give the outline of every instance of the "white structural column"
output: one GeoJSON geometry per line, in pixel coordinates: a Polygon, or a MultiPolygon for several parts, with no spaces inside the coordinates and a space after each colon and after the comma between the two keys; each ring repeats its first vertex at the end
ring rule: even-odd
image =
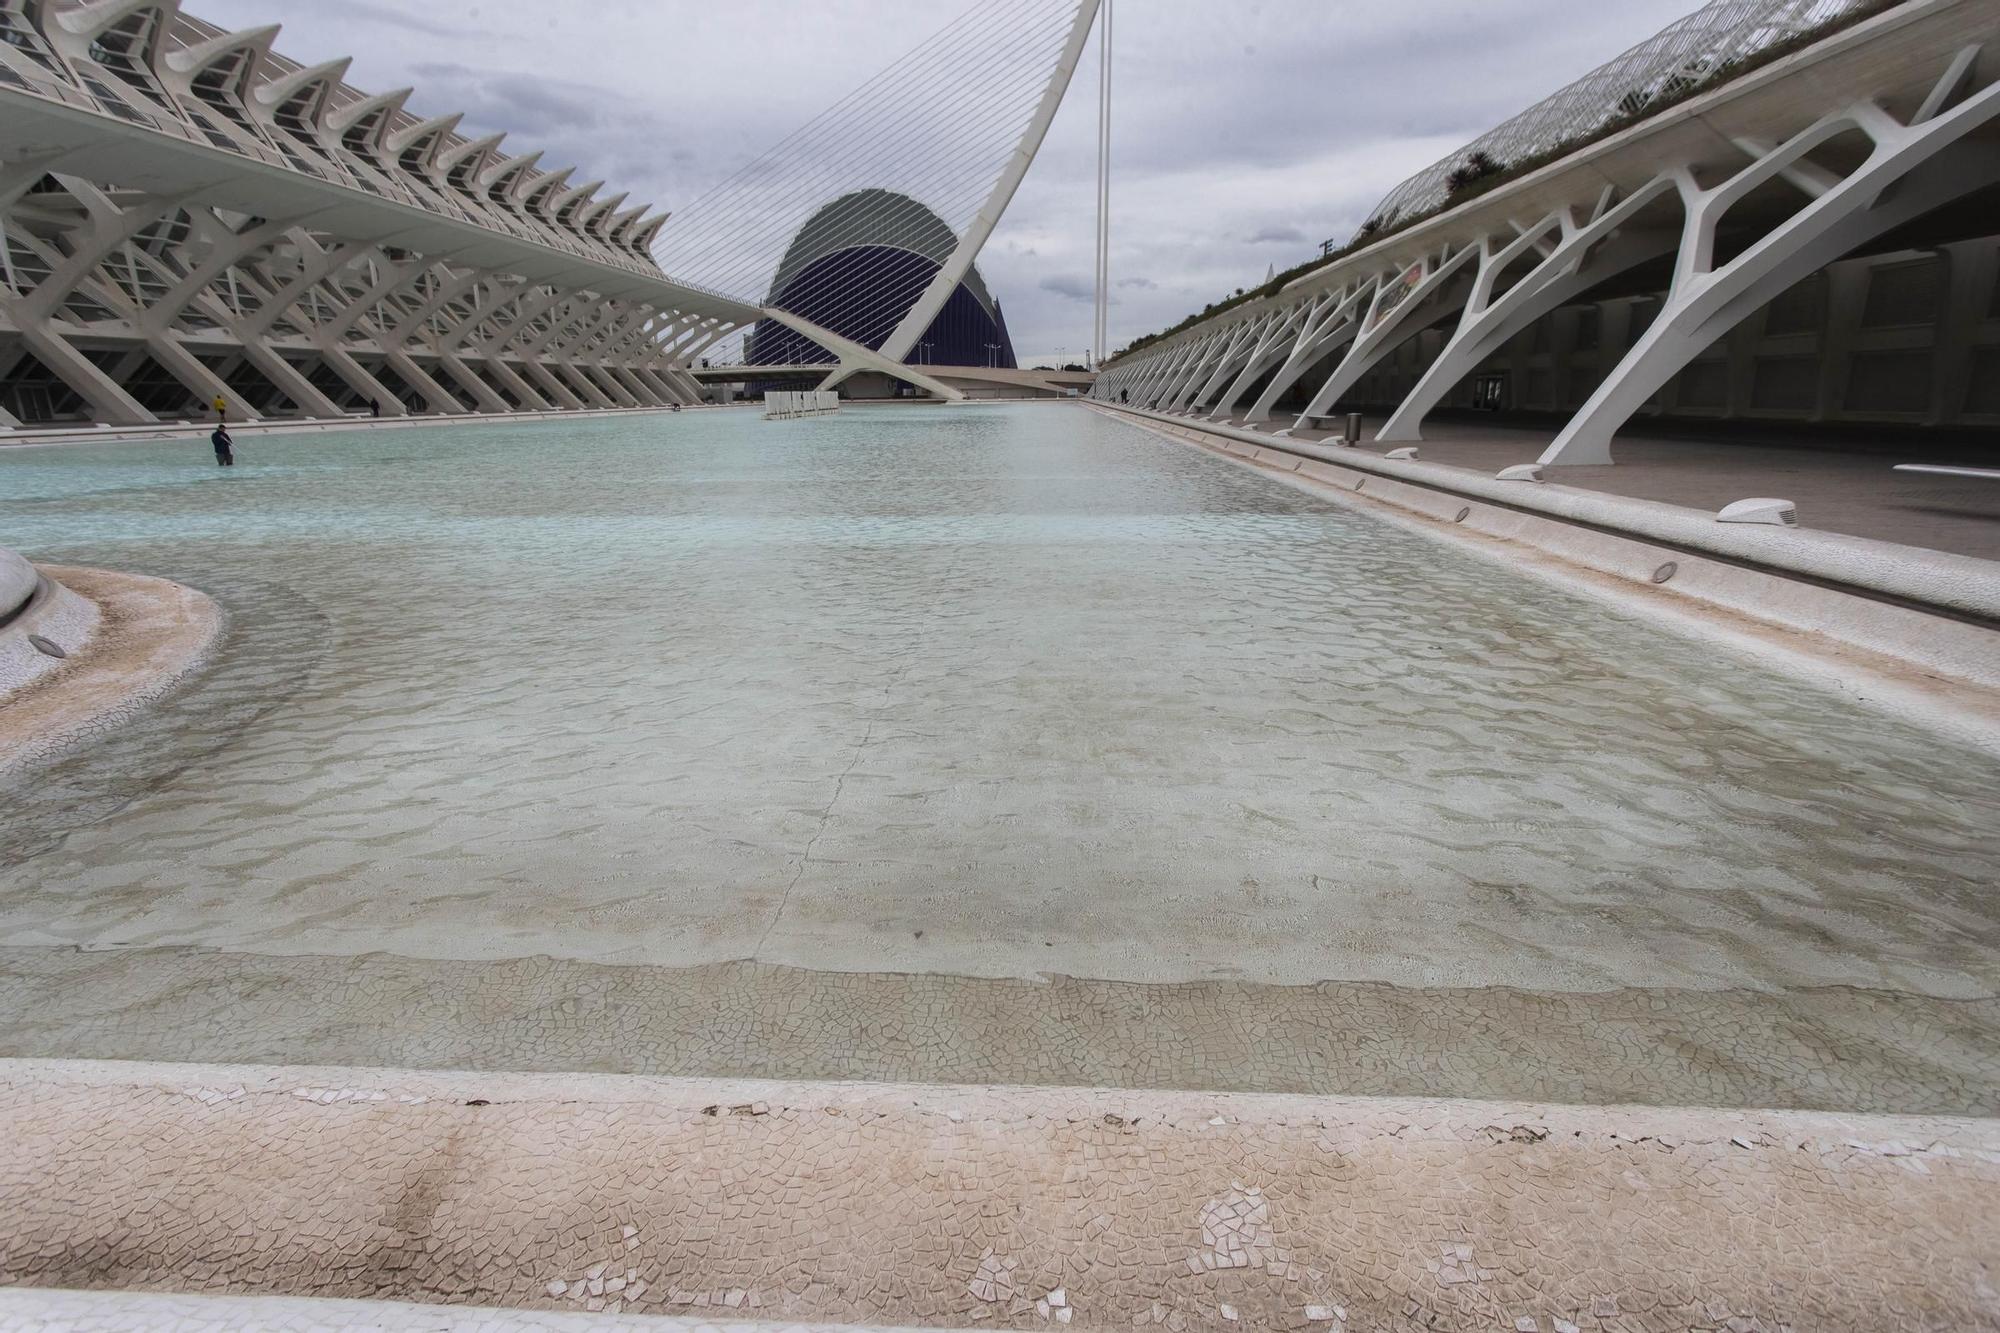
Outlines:
{"type": "MultiPolygon", "coordinates": [[[[408,410],[349,355],[338,334],[330,334],[330,326],[338,325],[343,334],[350,325],[345,322],[351,303],[326,298],[328,309],[316,317],[303,309],[300,302],[311,292],[320,301],[321,283],[381,254],[373,243],[323,244],[301,227],[287,230],[284,239],[297,246],[305,258],[297,277],[283,287],[261,312],[238,327],[238,335],[265,338],[281,314],[291,316],[294,323],[311,334],[314,355],[358,396],[377,405],[384,416],[403,416],[408,410]]],[[[318,401],[307,406],[323,415],[339,415],[339,408],[313,388],[318,401]]]]}
{"type": "Polygon", "coordinates": [[[1233,329],[1225,328],[1212,334],[1200,343],[1194,353],[1158,394],[1160,410],[1172,412],[1180,409],[1186,395],[1196,384],[1226,347],[1233,334],[1233,329]]]}
{"type": "MultiPolygon", "coordinates": [[[[62,177],[85,192],[79,199],[85,210],[86,224],[68,237],[69,254],[26,296],[0,295],[0,303],[31,354],[89,404],[97,420],[110,424],[127,425],[153,424],[158,418],[131,396],[115,378],[82,353],[54,323],[72,296],[96,275],[99,266],[165,211],[178,205],[173,200],[149,197],[121,208],[87,182],[62,177]]],[[[0,184],[8,203],[19,199],[45,172],[17,167],[0,184]]]]}
{"type": "Polygon", "coordinates": [[[1201,374],[1221,348],[1229,335],[1229,330],[1223,329],[1211,333],[1192,347],[1190,353],[1178,367],[1153,390],[1153,402],[1160,410],[1171,411],[1194,379],[1201,374]]]}
{"type": "Polygon", "coordinates": [[[618,317],[587,351],[586,358],[578,362],[613,398],[629,407],[651,406],[650,395],[636,391],[619,372],[622,350],[639,333],[651,324],[651,312],[621,305],[617,306],[618,317]]]}
{"type": "Polygon", "coordinates": [[[1189,358],[1205,347],[1210,334],[1191,339],[1142,365],[1132,387],[1131,398],[1135,404],[1148,407],[1156,406],[1158,394],[1169,377],[1177,373],[1189,358]]]}
{"type": "Polygon", "coordinates": [[[580,318],[572,322],[565,334],[545,355],[545,359],[557,370],[561,372],[589,405],[601,410],[617,406],[612,399],[575,360],[579,350],[595,339],[617,315],[615,308],[589,303],[580,318]]]}
{"type": "Polygon", "coordinates": [[[592,304],[586,307],[581,317],[571,322],[563,335],[544,353],[544,358],[572,387],[587,404],[600,410],[609,409],[618,405],[610,394],[592,376],[580,359],[586,349],[596,341],[617,317],[618,312],[612,307],[592,304]]]}
{"type": "Polygon", "coordinates": [[[1190,341],[1179,349],[1173,357],[1167,359],[1143,384],[1140,392],[1134,395],[1135,400],[1150,408],[1158,408],[1175,389],[1192,362],[1208,352],[1219,335],[1211,330],[1207,335],[1190,341]]]}
{"type": "Polygon", "coordinates": [[[600,376],[633,406],[653,407],[666,405],[657,393],[631,373],[631,362],[642,356],[642,344],[651,346],[661,330],[657,312],[643,306],[632,310],[623,325],[600,342],[594,353],[593,365],[600,376]]]}
{"type": "MultiPolygon", "coordinates": [[[[502,412],[513,410],[506,397],[479,373],[479,367],[466,359],[466,345],[478,329],[484,327],[515,299],[516,291],[489,274],[473,292],[469,310],[434,339],[434,352],[441,367],[476,399],[485,412],[502,412]]],[[[489,366],[486,371],[496,379],[502,378],[489,366]]]]}
{"type": "Polygon", "coordinates": [[[1199,407],[1207,391],[1230,371],[1233,359],[1246,345],[1253,333],[1252,322],[1245,319],[1229,327],[1184,382],[1174,396],[1172,411],[1187,412],[1199,407]]]}
{"type": "Polygon", "coordinates": [[[1353,282],[1342,290],[1325,294],[1306,312],[1288,356],[1244,416],[1247,422],[1269,421],[1276,402],[1318,362],[1356,335],[1365,302],[1371,302],[1380,281],[1373,276],[1353,282]]]}
{"type": "Polygon", "coordinates": [[[663,406],[686,402],[679,387],[668,383],[652,373],[661,360],[662,345],[677,325],[670,312],[656,312],[653,319],[634,341],[621,368],[621,372],[629,382],[643,389],[656,405],[663,406]]]}
{"type": "Polygon", "coordinates": [[[575,311],[588,303],[582,298],[574,298],[558,305],[546,314],[546,326],[537,332],[524,328],[527,339],[519,348],[522,364],[534,383],[563,407],[572,410],[585,410],[586,405],[567,383],[555,374],[545,354],[546,350],[559,342],[573,324],[575,311]]]}
{"type": "Polygon", "coordinates": [[[1297,328],[1307,313],[1307,303],[1301,302],[1281,311],[1274,311],[1265,321],[1254,346],[1242,360],[1241,369],[1216,399],[1211,419],[1226,420],[1258,378],[1284,358],[1283,339],[1297,328]]]}
{"type": "Polygon", "coordinates": [[[1422,313],[1436,314],[1435,309],[1427,309],[1434,298],[1442,298],[1448,284],[1465,271],[1480,252],[1476,246],[1466,245],[1426,257],[1397,280],[1384,281],[1375,288],[1368,310],[1348,351],[1300,415],[1298,426],[1308,426],[1313,418],[1322,417],[1386,355],[1423,327],[1422,313]]]}
{"type": "Polygon", "coordinates": [[[1544,452],[1543,464],[1609,464],[1613,434],[1679,371],[1749,314],[1800,279],[1885,232],[1983,185],[1996,174],[1992,144],[1968,141],[1968,136],[2000,119],[2000,83],[1995,83],[1943,110],[1965,76],[1955,63],[1911,124],[1900,123],[1874,102],[1859,102],[1825,117],[1722,183],[1704,189],[1684,170],[1673,175],[1688,212],[1666,305],[1631,350],[1544,452]],[[1793,184],[1815,195],[1803,208],[1725,264],[1715,262],[1716,230],[1731,208],[1757,187],[1799,166],[1811,151],[1856,130],[1874,145],[1863,162],[1835,184],[1797,177],[1793,184]],[[1946,152],[1963,142],[1971,159],[1961,164],[1946,152]]]}
{"type": "Polygon", "coordinates": [[[686,405],[701,401],[703,391],[698,383],[677,368],[677,363],[685,363],[729,331],[708,319],[693,316],[665,322],[653,343],[655,349],[648,363],[639,367],[636,373],[647,383],[655,385],[671,399],[686,405]]]}
{"type": "Polygon", "coordinates": [[[577,349],[569,354],[568,362],[585,381],[597,387],[601,395],[626,408],[639,406],[638,399],[604,369],[601,359],[607,347],[617,343],[636,326],[643,325],[647,318],[646,313],[626,310],[616,306],[607,306],[577,349]]]}
{"type": "MultiPolygon", "coordinates": [[[[389,365],[441,415],[459,415],[468,411],[462,401],[415,360],[412,347],[424,350],[424,341],[430,336],[431,320],[447,306],[473,290],[483,275],[476,268],[452,272],[441,281],[435,281],[415,309],[404,315],[393,327],[381,330],[377,338],[389,365]]],[[[434,273],[444,272],[441,266],[434,273]]]]}
{"type": "MultiPolygon", "coordinates": [[[[324,418],[339,416],[341,410],[287,360],[272,348],[268,339],[278,320],[290,313],[296,294],[310,284],[302,283],[295,289],[282,288],[266,295],[256,310],[243,314],[220,308],[220,303],[208,302],[218,319],[241,346],[245,359],[291,402],[309,415],[324,418]]],[[[235,235],[212,215],[203,214],[196,220],[209,231],[219,249],[233,245],[235,235]]],[[[314,259],[305,260],[303,272],[314,272],[314,259]]]]}
{"type": "MultiPolygon", "coordinates": [[[[44,322],[59,315],[69,298],[84,291],[127,314],[135,327],[145,327],[144,299],[135,291],[98,282],[102,264],[124,251],[131,239],[178,205],[175,201],[145,196],[121,206],[88,182],[66,175],[55,178],[75,193],[89,220],[84,229],[67,237],[68,261],[52,272],[31,296],[8,312],[23,331],[25,346],[36,348],[43,363],[92,404],[102,420],[117,420],[113,413],[125,408],[127,397],[113,375],[79,353],[62,332],[44,322]]],[[[181,365],[168,364],[168,369],[197,391],[207,388],[210,398],[225,387],[190,357],[181,365]]]]}
{"type": "Polygon", "coordinates": [[[1267,318],[1252,318],[1239,324],[1210,370],[1186,398],[1186,407],[1197,409],[1208,404],[1226,381],[1234,376],[1242,360],[1254,354],[1254,347],[1268,322],[1267,318]]]}
{"type": "Polygon", "coordinates": [[[430,266],[425,260],[414,260],[395,265],[378,249],[370,259],[375,277],[315,330],[314,346],[325,363],[360,396],[376,406],[386,416],[406,416],[409,411],[405,403],[356,359],[347,339],[363,321],[369,319],[377,304],[413,287],[430,266]]]}
{"type": "Polygon", "coordinates": [[[467,355],[485,365],[529,410],[544,411],[556,410],[556,402],[522,376],[506,359],[508,346],[524,333],[530,323],[562,299],[561,291],[553,288],[539,288],[523,282],[514,290],[510,301],[502,305],[493,318],[494,332],[476,337],[468,344],[467,355]],[[506,312],[511,308],[513,313],[510,319],[506,312]]]}
{"type": "Polygon", "coordinates": [[[1095,370],[1108,354],[1110,195],[1112,110],[1112,84],[1114,60],[1114,0],[1102,0],[1100,37],[1098,179],[1095,307],[1093,339],[1090,367],[1095,370]]]}
{"type": "Polygon", "coordinates": [[[553,342],[567,325],[579,299],[558,288],[550,287],[537,290],[518,304],[512,321],[503,325],[494,336],[480,345],[480,352],[491,361],[511,356],[521,361],[525,373],[532,375],[537,386],[542,385],[544,377],[536,372],[533,364],[541,350],[553,342]]]}
{"type": "Polygon", "coordinates": [[[1661,177],[1613,206],[1607,189],[1592,219],[1580,225],[1567,209],[1538,221],[1504,244],[1487,237],[1480,243],[1479,270],[1459,324],[1441,352],[1375,437],[1381,441],[1419,441],[1422,421],[1458,383],[1531,323],[1614,275],[1673,251],[1675,238],[1669,232],[1626,229],[1633,218],[1653,202],[1674,193],[1675,182],[1661,177]],[[1496,297],[1496,282],[1515,264],[1544,245],[1547,251],[1533,268],[1496,297]],[[1561,237],[1553,246],[1546,245],[1551,236],[1561,237]]]}

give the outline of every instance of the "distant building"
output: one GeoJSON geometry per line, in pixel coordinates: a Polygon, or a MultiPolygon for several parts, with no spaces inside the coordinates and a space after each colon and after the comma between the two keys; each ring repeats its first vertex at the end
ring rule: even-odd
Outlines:
{"type": "MultiPolygon", "coordinates": [[[[792,240],[774,278],[765,305],[782,308],[872,350],[879,349],[937,275],[960,242],[950,227],[930,209],[903,194],[868,188],[841,196],[810,217],[792,240]]],[[[1002,309],[974,265],[903,361],[909,365],[1018,367],[1002,309]]],[[[803,334],[767,318],[758,322],[747,343],[746,361],[758,365],[831,363],[837,358],[803,334]]]]}

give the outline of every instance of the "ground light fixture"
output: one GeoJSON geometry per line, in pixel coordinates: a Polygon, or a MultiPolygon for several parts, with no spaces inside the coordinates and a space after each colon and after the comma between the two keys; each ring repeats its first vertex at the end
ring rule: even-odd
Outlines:
{"type": "Polygon", "coordinates": [[[1720,523],[1796,526],[1798,520],[1796,504],[1786,499],[1758,497],[1745,499],[1729,504],[1717,513],[1716,521],[1720,523]]]}

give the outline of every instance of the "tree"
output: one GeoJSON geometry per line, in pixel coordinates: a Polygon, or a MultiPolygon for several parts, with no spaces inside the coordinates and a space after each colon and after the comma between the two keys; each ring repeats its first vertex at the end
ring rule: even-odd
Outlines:
{"type": "Polygon", "coordinates": [[[1505,166],[1483,150],[1477,150],[1470,154],[1463,165],[1453,169],[1446,178],[1447,192],[1455,195],[1477,182],[1500,174],[1505,171],[1505,166]]]}

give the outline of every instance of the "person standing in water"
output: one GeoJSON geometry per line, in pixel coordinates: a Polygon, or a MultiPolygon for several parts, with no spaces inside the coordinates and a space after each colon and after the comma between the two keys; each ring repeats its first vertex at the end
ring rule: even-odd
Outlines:
{"type": "Polygon", "coordinates": [[[233,440],[225,426],[219,424],[211,436],[211,441],[214,449],[217,465],[221,467],[233,467],[233,440]]]}

